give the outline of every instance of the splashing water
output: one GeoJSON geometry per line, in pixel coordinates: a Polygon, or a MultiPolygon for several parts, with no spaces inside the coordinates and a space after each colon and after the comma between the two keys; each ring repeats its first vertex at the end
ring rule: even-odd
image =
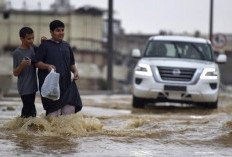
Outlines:
{"type": "Polygon", "coordinates": [[[58,135],[69,136],[86,136],[90,134],[92,133],[90,132],[96,132],[102,130],[103,125],[101,123],[97,118],[90,117],[86,117],[82,115],[78,114],[73,114],[73,115],[54,117],[47,117],[43,115],[39,117],[35,118],[29,117],[30,118],[25,118],[17,117],[10,121],[3,124],[4,129],[19,132],[17,133],[32,134],[37,133],[37,134],[54,136],[58,135]]]}

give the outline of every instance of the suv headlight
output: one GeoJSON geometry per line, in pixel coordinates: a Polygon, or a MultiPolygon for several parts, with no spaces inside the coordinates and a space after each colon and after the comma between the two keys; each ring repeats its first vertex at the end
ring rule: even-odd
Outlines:
{"type": "Polygon", "coordinates": [[[152,76],[152,72],[150,66],[151,65],[140,63],[136,66],[135,71],[135,73],[141,75],[152,76]]]}
{"type": "Polygon", "coordinates": [[[218,79],[218,70],[217,72],[216,68],[205,68],[202,73],[200,77],[202,79],[218,79]]]}

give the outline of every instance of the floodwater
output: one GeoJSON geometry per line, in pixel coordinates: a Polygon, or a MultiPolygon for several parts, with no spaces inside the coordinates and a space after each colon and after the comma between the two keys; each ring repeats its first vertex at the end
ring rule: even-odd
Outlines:
{"type": "Polygon", "coordinates": [[[231,156],[232,152],[232,98],[231,94],[224,93],[219,96],[219,109],[207,109],[193,106],[191,107],[179,104],[158,104],[158,106],[147,105],[145,109],[131,109],[131,95],[116,95],[112,96],[102,95],[92,95],[82,96],[84,106],[82,111],[74,115],[51,118],[45,117],[39,98],[37,98],[36,103],[38,114],[37,118],[32,118],[22,119],[19,117],[21,108],[20,100],[17,98],[0,101],[0,146],[1,156],[8,156],[12,157],[17,156],[27,157],[50,156],[70,157],[74,156],[87,157],[150,157],[154,156],[191,157],[212,157],[231,156]]]}

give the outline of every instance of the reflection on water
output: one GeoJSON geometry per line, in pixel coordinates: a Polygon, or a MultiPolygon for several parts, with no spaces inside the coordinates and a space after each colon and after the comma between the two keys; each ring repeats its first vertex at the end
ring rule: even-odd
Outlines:
{"type": "Polygon", "coordinates": [[[61,154],[59,153],[66,154],[75,153],[78,146],[78,144],[77,142],[73,142],[70,138],[61,137],[47,136],[40,136],[25,134],[12,134],[12,131],[11,134],[7,134],[7,136],[3,137],[1,137],[1,139],[3,138],[12,142],[14,142],[17,149],[13,151],[22,154],[33,151],[32,155],[33,154],[44,154],[42,153],[61,154]]]}
{"type": "Polygon", "coordinates": [[[36,118],[23,118],[11,116],[13,117],[8,121],[5,116],[8,115],[8,117],[17,111],[21,111],[19,107],[15,107],[15,111],[7,111],[1,112],[0,119],[0,145],[1,155],[6,156],[65,156],[120,156],[148,157],[153,156],[174,156],[178,157],[193,156],[230,156],[232,152],[232,104],[225,96],[220,102],[219,109],[208,109],[191,106],[182,106],[166,104],[158,106],[149,105],[144,109],[133,109],[127,105],[130,104],[130,98],[103,98],[100,100],[95,97],[93,99],[89,98],[83,101],[94,103],[96,98],[97,100],[95,107],[84,107],[80,113],[74,115],[55,117],[47,117],[42,114],[36,118]],[[123,104],[117,104],[117,108],[112,107],[117,99],[123,104]],[[97,105],[103,101],[105,105],[97,105]],[[120,107],[124,105],[128,107],[120,107]]]}
{"type": "Polygon", "coordinates": [[[168,106],[162,105],[164,106],[147,105],[145,109],[140,109],[132,108],[132,113],[136,113],[137,114],[142,113],[159,114],[181,114],[179,113],[186,114],[191,114],[204,115],[211,114],[215,112],[217,112],[218,111],[213,109],[209,109],[193,106],[177,106],[170,104],[168,106]]]}

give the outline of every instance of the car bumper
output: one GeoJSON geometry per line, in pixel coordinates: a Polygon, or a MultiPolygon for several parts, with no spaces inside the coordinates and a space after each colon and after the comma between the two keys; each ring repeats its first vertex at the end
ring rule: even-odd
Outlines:
{"type": "Polygon", "coordinates": [[[133,95],[137,97],[151,99],[157,99],[163,98],[167,100],[183,101],[196,102],[216,102],[218,98],[219,86],[219,81],[217,80],[204,80],[200,79],[196,84],[188,85],[190,84],[186,85],[175,83],[169,84],[165,83],[161,83],[157,82],[151,77],[135,76],[134,80],[135,82],[135,78],[139,78],[142,79],[141,83],[139,84],[133,83],[133,95]],[[165,86],[169,85],[168,86],[182,87],[186,88],[186,90],[178,89],[174,89],[170,88],[166,89],[165,86]],[[217,86],[215,87],[217,88],[212,88],[212,84],[217,86]]]}

